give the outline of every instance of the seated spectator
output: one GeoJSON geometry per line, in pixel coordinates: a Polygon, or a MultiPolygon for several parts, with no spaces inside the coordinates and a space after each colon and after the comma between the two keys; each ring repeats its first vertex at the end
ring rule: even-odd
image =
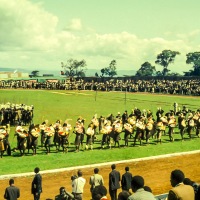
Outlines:
{"type": "Polygon", "coordinates": [[[98,186],[97,186],[93,189],[92,194],[92,199],[95,200],[108,200],[107,196],[106,198],[107,193],[107,189],[104,187],[106,186],[100,185],[98,186]]]}
{"type": "Polygon", "coordinates": [[[196,183],[188,178],[185,178],[183,182],[185,185],[191,185],[193,187],[195,194],[195,200],[199,200],[200,198],[200,185],[197,183],[196,183]]]}
{"type": "Polygon", "coordinates": [[[149,192],[152,193],[152,189],[148,186],[144,186],[144,188],[143,186],[144,190],[149,192]]]}
{"type": "Polygon", "coordinates": [[[195,198],[194,191],[192,187],[193,186],[188,185],[184,185],[183,182],[185,177],[184,174],[181,170],[176,169],[171,172],[171,176],[170,181],[173,188],[169,191],[168,200],[179,200],[179,199],[183,200],[187,200],[191,199],[191,200],[195,198]]]}
{"type": "Polygon", "coordinates": [[[61,187],[59,190],[59,195],[55,196],[55,200],[73,200],[74,199],[74,195],[69,192],[68,193],[65,189],[65,187],[61,187]]]}
{"type": "Polygon", "coordinates": [[[125,191],[120,192],[118,196],[118,200],[127,200],[128,198],[131,194],[130,192],[123,190],[125,191]]]}
{"type": "Polygon", "coordinates": [[[145,191],[143,187],[144,187],[144,181],[143,177],[137,175],[132,178],[131,185],[132,191],[134,192],[130,197],[129,195],[128,200],[133,200],[137,199],[144,200],[148,199],[149,200],[155,200],[154,195],[151,193],[147,191],[145,191]]]}

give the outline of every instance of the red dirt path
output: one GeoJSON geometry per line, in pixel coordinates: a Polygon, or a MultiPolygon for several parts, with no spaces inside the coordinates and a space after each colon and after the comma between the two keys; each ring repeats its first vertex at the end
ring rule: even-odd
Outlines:
{"type": "MultiPolygon", "coordinates": [[[[122,176],[125,166],[129,166],[131,171],[133,175],[139,175],[143,176],[145,180],[145,184],[151,187],[155,195],[168,192],[171,187],[170,184],[170,172],[175,169],[181,169],[185,174],[185,176],[199,183],[200,183],[200,172],[199,168],[200,162],[200,153],[188,155],[180,156],[176,156],[168,158],[154,159],[146,161],[141,161],[130,163],[121,164],[117,164],[117,170],[119,170],[122,176]]],[[[55,195],[59,192],[59,188],[62,186],[66,187],[67,191],[71,191],[71,182],[70,177],[76,173],[76,171],[68,171],[52,174],[43,174],[43,192],[41,195],[41,200],[54,200],[55,195]]],[[[31,184],[33,176],[29,176],[27,177],[15,178],[15,185],[20,188],[21,194],[20,200],[29,200],[33,199],[33,198],[30,192],[31,184]]],[[[93,172],[93,168],[85,168],[87,169],[82,169],[84,178],[86,178],[86,184],[84,192],[84,200],[90,200],[91,198],[89,190],[89,179],[93,172]]],[[[100,171],[104,178],[105,185],[108,189],[108,175],[111,170],[110,166],[99,167],[100,171]]],[[[0,180],[0,199],[3,199],[5,189],[8,185],[8,180],[0,180]]]]}

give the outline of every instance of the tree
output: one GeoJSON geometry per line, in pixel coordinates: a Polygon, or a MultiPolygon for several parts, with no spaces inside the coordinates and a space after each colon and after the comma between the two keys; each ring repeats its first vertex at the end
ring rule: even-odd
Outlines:
{"type": "Polygon", "coordinates": [[[110,77],[114,77],[113,76],[117,75],[116,68],[116,63],[117,65],[116,60],[112,60],[110,64],[109,63],[109,67],[103,68],[101,70],[102,75],[101,76],[102,78],[105,74],[106,75],[110,77]]]}
{"type": "Polygon", "coordinates": [[[30,76],[33,77],[38,77],[39,75],[39,71],[37,70],[35,70],[31,72],[30,76]]]}
{"type": "Polygon", "coordinates": [[[189,70],[189,72],[184,72],[186,77],[187,75],[192,76],[200,76],[200,52],[192,52],[194,53],[190,53],[186,54],[187,60],[186,58],[186,63],[189,64],[193,64],[193,70],[189,70]]]}
{"type": "Polygon", "coordinates": [[[174,62],[176,55],[177,55],[181,54],[177,51],[165,50],[163,50],[162,53],[158,54],[157,57],[157,61],[156,59],[155,63],[160,65],[164,67],[163,68],[162,75],[165,76],[167,75],[170,70],[169,71],[168,66],[169,64],[174,62]]]}
{"type": "Polygon", "coordinates": [[[68,60],[66,64],[65,65],[62,61],[61,63],[61,67],[62,67],[64,71],[64,75],[72,77],[76,76],[80,77],[84,77],[85,75],[86,65],[86,61],[84,60],[78,61],[71,58],[71,59],[68,60]]]}
{"type": "Polygon", "coordinates": [[[136,76],[153,76],[151,75],[155,74],[156,70],[155,66],[153,66],[148,62],[146,62],[142,64],[140,69],[136,72],[136,76]]]}

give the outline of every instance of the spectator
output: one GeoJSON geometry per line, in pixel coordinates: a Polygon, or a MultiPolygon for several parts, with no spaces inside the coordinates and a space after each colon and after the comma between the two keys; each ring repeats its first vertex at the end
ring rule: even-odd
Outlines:
{"type": "Polygon", "coordinates": [[[95,187],[92,192],[92,200],[107,200],[108,199],[106,195],[107,195],[107,188],[106,190],[105,186],[101,185],[99,185],[95,187]]]}
{"type": "Polygon", "coordinates": [[[74,195],[66,191],[65,187],[61,187],[59,190],[59,196],[58,194],[55,198],[55,200],[73,200],[74,199],[74,195]]]}
{"type": "Polygon", "coordinates": [[[42,177],[39,173],[40,170],[39,167],[37,167],[34,169],[35,175],[33,180],[32,183],[31,191],[34,197],[34,200],[40,200],[40,195],[42,192],[42,177]]]}
{"type": "Polygon", "coordinates": [[[90,190],[92,193],[92,191],[95,187],[100,185],[104,185],[104,181],[102,175],[98,174],[99,173],[99,169],[97,168],[95,168],[94,171],[94,175],[90,177],[90,182],[89,183],[91,186],[90,190]]]}
{"type": "Polygon", "coordinates": [[[4,197],[6,200],[17,200],[20,196],[20,192],[19,188],[14,185],[14,179],[10,179],[9,182],[9,184],[10,186],[6,188],[5,192],[4,197]]]}
{"type": "Polygon", "coordinates": [[[117,165],[113,164],[111,166],[112,171],[109,174],[109,191],[111,199],[112,200],[117,200],[117,189],[121,188],[120,187],[120,180],[121,180],[120,176],[120,172],[116,170],[116,166],[117,165]]]}
{"type": "Polygon", "coordinates": [[[83,198],[83,192],[86,181],[85,178],[82,177],[83,174],[81,170],[78,170],[77,175],[79,176],[73,179],[72,180],[72,194],[74,195],[74,199],[77,200],[82,200],[83,198]]]}
{"type": "Polygon", "coordinates": [[[130,192],[123,190],[125,191],[120,192],[118,196],[118,200],[127,200],[130,195],[131,195],[130,192]]]}
{"type": "Polygon", "coordinates": [[[131,185],[132,175],[129,171],[129,167],[127,167],[129,166],[125,167],[125,172],[122,176],[121,184],[122,188],[122,190],[128,191],[128,193],[131,188],[131,185]]]}
{"type": "Polygon", "coordinates": [[[170,181],[173,188],[169,191],[168,200],[179,200],[179,199],[183,200],[187,200],[191,199],[191,200],[195,198],[194,191],[192,187],[193,186],[188,185],[184,185],[183,182],[185,177],[183,172],[180,170],[177,169],[171,172],[171,177],[170,181]]]}
{"type": "Polygon", "coordinates": [[[149,192],[152,193],[152,189],[148,186],[144,186],[144,188],[143,186],[144,190],[149,192]]]}
{"type": "Polygon", "coordinates": [[[200,200],[200,185],[197,183],[196,183],[188,178],[185,178],[183,182],[185,185],[191,185],[193,187],[195,194],[195,200],[200,200]]]}
{"type": "Polygon", "coordinates": [[[147,200],[145,199],[151,200],[155,200],[154,195],[151,193],[147,191],[145,191],[143,187],[144,187],[144,181],[143,177],[137,175],[132,178],[132,182],[131,183],[132,191],[135,193],[128,197],[128,200],[147,200]]]}

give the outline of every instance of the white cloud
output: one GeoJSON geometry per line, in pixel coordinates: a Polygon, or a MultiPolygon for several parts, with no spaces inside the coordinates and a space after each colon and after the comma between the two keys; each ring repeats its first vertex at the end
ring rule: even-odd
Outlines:
{"type": "MultiPolygon", "coordinates": [[[[93,27],[85,27],[79,18],[71,19],[67,26],[67,31],[58,31],[58,25],[59,21],[57,17],[45,11],[40,4],[33,4],[26,0],[0,0],[0,39],[1,43],[0,50],[1,51],[0,58],[5,67],[15,65],[22,66],[27,68],[31,66],[45,68],[59,68],[61,61],[66,62],[69,58],[80,59],[85,59],[87,63],[88,68],[98,68],[100,69],[108,66],[111,60],[115,59],[117,62],[117,66],[124,69],[131,69],[135,70],[139,69],[142,64],[147,61],[154,65],[155,65],[156,56],[164,49],[169,49],[178,51],[182,54],[176,58],[174,64],[168,67],[173,71],[187,71],[189,66],[185,65],[186,53],[197,50],[200,47],[196,41],[199,37],[200,31],[198,30],[191,31],[191,33],[174,35],[174,39],[167,39],[168,35],[172,36],[172,33],[166,33],[165,39],[161,37],[149,38],[141,38],[134,34],[128,32],[100,34],[96,33],[93,27]]],[[[162,67],[156,66],[157,70],[162,67]]]]}
{"type": "Polygon", "coordinates": [[[65,30],[72,31],[80,31],[82,28],[82,24],[81,19],[76,18],[72,19],[69,21],[69,24],[68,22],[65,28],[65,30]]]}

